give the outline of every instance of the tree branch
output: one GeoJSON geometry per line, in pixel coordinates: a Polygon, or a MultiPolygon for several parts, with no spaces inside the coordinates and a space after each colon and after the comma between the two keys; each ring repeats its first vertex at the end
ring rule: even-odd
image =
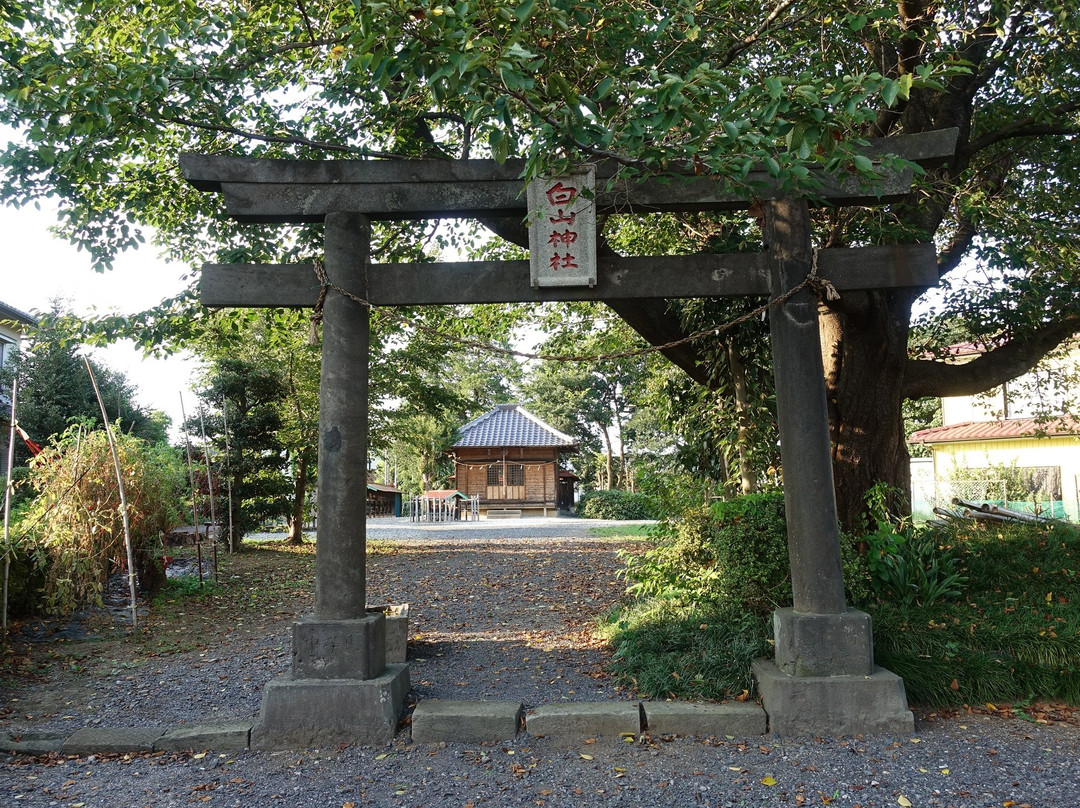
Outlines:
{"type": "Polygon", "coordinates": [[[966,363],[954,364],[938,360],[910,360],[906,366],[903,396],[909,399],[933,397],[973,395],[987,391],[1029,371],[1050,351],[1080,331],[1080,315],[1071,314],[1048,323],[1037,332],[1013,339],[966,363]]]}
{"type": "MultiPolygon", "coordinates": [[[[728,49],[726,53],[719,61],[718,66],[722,68],[728,66],[742,53],[753,46],[761,37],[771,29],[778,18],[795,4],[797,0],[782,0],[763,21],[756,30],[744,37],[740,42],[728,49]]],[[[794,21],[805,19],[808,15],[803,15],[794,21]]]]}
{"type": "MultiPolygon", "coordinates": [[[[644,165],[644,161],[629,158],[619,153],[604,149],[600,149],[573,138],[570,142],[580,150],[593,156],[610,159],[622,165],[630,167],[644,165]]],[[[502,90],[517,100],[541,120],[548,124],[558,131],[563,129],[561,123],[552,116],[545,113],[530,99],[521,92],[511,90],[502,84],[502,90]]]]}
{"type": "Polygon", "coordinates": [[[315,48],[332,47],[349,42],[350,36],[317,39],[313,37],[310,41],[286,43],[263,53],[257,54],[251,58],[237,63],[235,69],[246,69],[293,50],[305,50],[315,48]]]}
{"type": "Polygon", "coordinates": [[[205,123],[184,118],[163,116],[160,120],[193,128],[233,135],[247,139],[263,142],[305,146],[330,151],[353,154],[365,157],[375,157],[387,159],[403,159],[402,155],[392,153],[376,151],[364,148],[356,148],[344,145],[315,141],[298,136],[287,136],[267,135],[251,132],[227,125],[205,123]]]}
{"type": "Polygon", "coordinates": [[[312,24],[309,17],[306,7],[303,0],[296,0],[298,8],[304,21],[310,39],[313,43],[315,40],[315,36],[312,24]]]}
{"type": "MultiPolygon", "coordinates": [[[[1035,116],[1028,116],[970,141],[962,147],[962,151],[969,156],[998,143],[1012,138],[1054,135],[1071,135],[1080,134],[1080,126],[1064,122],[1056,123],[1039,123],[1035,116]]],[[[1080,109],[1080,100],[1076,100],[1058,106],[1050,112],[1052,117],[1061,118],[1080,109]]]]}

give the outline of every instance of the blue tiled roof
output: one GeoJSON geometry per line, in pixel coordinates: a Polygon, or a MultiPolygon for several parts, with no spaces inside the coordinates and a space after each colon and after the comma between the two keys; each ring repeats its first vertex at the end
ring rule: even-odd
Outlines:
{"type": "Polygon", "coordinates": [[[556,430],[517,404],[500,404],[494,409],[466,424],[459,431],[458,439],[453,448],[484,447],[533,447],[537,446],[574,447],[578,444],[573,438],[556,430]]]}

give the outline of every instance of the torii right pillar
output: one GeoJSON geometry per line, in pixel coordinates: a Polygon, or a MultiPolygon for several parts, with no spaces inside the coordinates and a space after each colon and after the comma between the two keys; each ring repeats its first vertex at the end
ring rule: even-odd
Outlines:
{"type": "MultiPolygon", "coordinates": [[[[775,659],[755,661],[753,670],[773,734],[784,736],[911,732],[915,724],[900,677],[875,665],[870,615],[846,606],[842,573],[839,531],[833,484],[828,418],[818,323],[818,302],[815,290],[806,289],[769,311],[783,471],[794,607],[774,612],[775,659]]],[[[812,266],[810,219],[805,200],[782,199],[765,202],[765,236],[771,264],[770,287],[774,299],[802,282],[812,266]]]]}

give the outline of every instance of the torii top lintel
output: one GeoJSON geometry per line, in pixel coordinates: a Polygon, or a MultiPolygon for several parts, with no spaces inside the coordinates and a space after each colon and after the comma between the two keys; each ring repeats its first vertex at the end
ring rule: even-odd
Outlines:
{"type": "MultiPolygon", "coordinates": [[[[378,220],[501,216],[524,216],[526,204],[521,177],[525,163],[513,159],[502,164],[489,160],[320,160],[267,159],[214,155],[185,154],[179,159],[184,178],[201,191],[223,193],[228,214],[237,221],[253,223],[319,223],[332,211],[350,211],[378,220]]],[[[642,180],[606,186],[618,167],[612,163],[600,163],[597,168],[599,213],[746,209],[752,202],[745,188],[730,189],[708,176],[642,180]]],[[[856,175],[820,176],[821,186],[816,197],[833,206],[874,205],[900,200],[908,191],[913,177],[910,170],[885,172],[879,185],[869,188],[856,175]]],[[[861,152],[872,159],[891,153],[927,167],[953,155],[959,130],[947,129],[871,141],[861,152]]],[[[778,183],[763,170],[750,173],[746,182],[758,199],[776,198],[781,192],[778,183]]]]}

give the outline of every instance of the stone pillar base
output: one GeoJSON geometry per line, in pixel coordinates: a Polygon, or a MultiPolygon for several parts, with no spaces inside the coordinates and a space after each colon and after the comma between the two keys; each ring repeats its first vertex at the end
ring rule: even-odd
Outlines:
{"type": "Polygon", "coordinates": [[[296,679],[286,676],[271,680],[264,690],[260,713],[251,733],[251,749],[274,751],[314,747],[331,748],[340,745],[382,745],[393,738],[410,682],[408,666],[403,664],[387,665],[383,675],[372,679],[296,679]]]}
{"type": "Polygon", "coordinates": [[[793,676],[781,671],[773,661],[761,659],[754,662],[752,668],[769,720],[769,732],[782,737],[852,735],[865,733],[904,734],[914,731],[914,717],[908,706],[902,679],[892,672],[876,666],[870,675],[810,676],[793,676]]]}
{"type": "Polygon", "coordinates": [[[800,613],[789,607],[775,610],[773,615],[776,665],[783,673],[803,677],[840,676],[866,676],[874,673],[873,640],[871,618],[867,613],[851,608],[840,614],[821,615],[800,613]]]}
{"type": "Polygon", "coordinates": [[[308,618],[294,624],[292,635],[292,675],[296,680],[313,679],[358,679],[363,680],[374,679],[382,675],[386,666],[386,618],[381,611],[362,618],[349,620],[327,620],[308,618]]]}

